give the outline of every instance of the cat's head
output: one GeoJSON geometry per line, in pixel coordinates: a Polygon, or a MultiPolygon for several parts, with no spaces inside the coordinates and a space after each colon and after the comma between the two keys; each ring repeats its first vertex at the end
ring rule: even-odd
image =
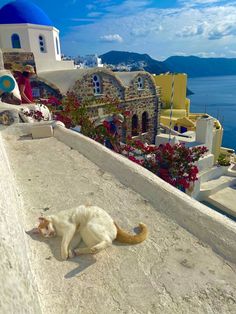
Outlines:
{"type": "Polygon", "coordinates": [[[56,236],[56,231],[54,227],[51,219],[49,218],[51,217],[39,217],[39,224],[37,228],[38,232],[44,237],[51,237],[56,236]]]}

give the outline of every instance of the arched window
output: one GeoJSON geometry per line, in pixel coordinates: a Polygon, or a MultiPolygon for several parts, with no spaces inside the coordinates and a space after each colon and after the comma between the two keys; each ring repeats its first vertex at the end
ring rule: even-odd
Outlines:
{"type": "Polygon", "coordinates": [[[143,112],[142,117],[142,133],[144,133],[148,131],[148,114],[147,112],[143,112]]]}
{"type": "Polygon", "coordinates": [[[138,77],[138,90],[142,90],[144,87],[144,81],[143,77],[138,77]]]}
{"type": "Polygon", "coordinates": [[[138,134],[138,117],[135,113],[132,118],[132,136],[137,136],[138,134]]]}
{"type": "Polygon", "coordinates": [[[20,38],[18,34],[13,34],[11,37],[12,44],[12,48],[21,48],[20,38]]]}
{"type": "Polygon", "coordinates": [[[59,49],[59,44],[57,36],[56,39],[56,49],[58,56],[60,54],[59,49]]]}
{"type": "Polygon", "coordinates": [[[94,74],[92,79],[93,87],[94,95],[97,95],[102,94],[102,86],[100,77],[96,74],[94,74]]]}
{"type": "Polygon", "coordinates": [[[46,47],[45,37],[43,35],[39,35],[38,40],[39,38],[39,46],[40,52],[45,53],[47,52],[46,47]]]}

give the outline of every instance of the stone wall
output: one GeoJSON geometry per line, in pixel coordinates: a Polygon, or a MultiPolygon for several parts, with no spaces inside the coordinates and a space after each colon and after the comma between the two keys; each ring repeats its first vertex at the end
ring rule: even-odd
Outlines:
{"type": "Polygon", "coordinates": [[[140,72],[140,73],[136,75],[136,76],[130,83],[126,90],[125,97],[127,99],[137,98],[150,97],[150,95],[157,95],[156,85],[155,84],[150,74],[148,73],[145,74],[145,72],[140,72]],[[143,84],[142,88],[138,87],[140,86],[138,80],[141,79],[143,84]]]}
{"type": "Polygon", "coordinates": [[[116,77],[110,74],[106,73],[106,71],[98,71],[100,72],[95,72],[91,75],[92,74],[86,74],[82,79],[77,81],[71,90],[77,95],[80,101],[82,101],[87,98],[92,98],[95,96],[97,99],[102,98],[105,96],[111,98],[118,99],[122,99],[124,96],[124,88],[116,78],[116,77]],[[100,78],[102,87],[101,90],[101,94],[95,95],[94,94],[93,89],[93,85],[92,76],[96,74],[99,78],[100,78]]]}
{"type": "Polygon", "coordinates": [[[35,77],[31,79],[31,85],[34,99],[42,98],[41,99],[52,97],[52,96],[57,98],[60,99],[61,99],[62,96],[60,92],[56,87],[49,83],[47,83],[36,77],[35,77]]]}
{"type": "Polygon", "coordinates": [[[25,65],[32,65],[36,70],[36,67],[33,53],[27,52],[3,52],[3,54],[4,68],[9,70],[14,71],[17,66],[19,67],[23,67],[25,65]]]}
{"type": "Polygon", "coordinates": [[[156,111],[157,104],[158,100],[155,96],[151,97],[148,97],[131,100],[126,101],[125,105],[125,109],[127,113],[126,120],[126,126],[127,126],[126,130],[127,136],[131,136],[132,138],[132,119],[135,114],[138,118],[138,124],[137,131],[138,135],[134,138],[139,138],[150,143],[154,142],[153,141],[153,137],[155,132],[155,122],[157,118],[156,111]],[[147,132],[142,132],[142,115],[146,112],[148,117],[147,126],[147,132]]]}
{"type": "MultiPolygon", "coordinates": [[[[131,79],[129,86],[125,86],[120,79],[116,77],[116,73],[109,73],[105,70],[101,70],[97,72],[87,74],[81,79],[77,81],[71,90],[76,94],[81,102],[87,99],[93,99],[100,100],[107,97],[111,99],[117,99],[118,105],[125,113],[125,121],[120,132],[123,139],[128,136],[133,136],[132,127],[132,119],[134,115],[137,115],[138,119],[137,131],[134,138],[141,139],[150,143],[154,143],[155,135],[157,131],[158,111],[159,104],[158,91],[154,82],[150,74],[141,71],[132,81],[131,79]],[[96,95],[93,90],[94,88],[92,79],[93,75],[98,75],[100,79],[102,88],[101,90],[101,94],[96,95]],[[146,132],[142,132],[142,116],[145,112],[147,115],[147,128],[146,132]],[[138,80],[141,76],[143,84],[142,89],[139,89],[138,80]]],[[[96,118],[101,114],[99,113],[105,114],[109,113],[109,109],[106,108],[106,102],[94,105],[89,108],[91,118],[96,118]]]]}

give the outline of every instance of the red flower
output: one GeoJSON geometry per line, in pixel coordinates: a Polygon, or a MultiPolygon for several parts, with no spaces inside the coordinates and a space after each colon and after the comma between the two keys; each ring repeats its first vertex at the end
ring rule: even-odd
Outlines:
{"type": "Polygon", "coordinates": [[[50,96],[48,100],[47,98],[47,104],[51,104],[52,105],[57,106],[61,105],[61,103],[56,97],[52,96],[51,97],[50,96]]]}
{"type": "Polygon", "coordinates": [[[127,110],[125,112],[124,110],[124,114],[127,118],[128,117],[131,115],[131,111],[127,110]]]}
{"type": "Polygon", "coordinates": [[[128,159],[140,165],[143,165],[144,161],[143,160],[139,160],[137,159],[133,156],[129,156],[128,159]]]}

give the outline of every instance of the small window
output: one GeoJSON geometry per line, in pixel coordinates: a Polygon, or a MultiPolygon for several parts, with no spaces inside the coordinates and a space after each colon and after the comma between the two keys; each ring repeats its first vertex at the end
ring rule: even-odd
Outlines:
{"type": "Polygon", "coordinates": [[[39,35],[38,40],[39,38],[39,44],[40,52],[44,53],[48,52],[46,50],[46,46],[45,37],[43,35],[39,35]]]}
{"type": "Polygon", "coordinates": [[[132,118],[132,136],[137,136],[138,134],[138,117],[135,113],[132,118]]]}
{"type": "Polygon", "coordinates": [[[180,126],[180,133],[184,133],[187,132],[187,128],[183,126],[180,126]]]}
{"type": "Polygon", "coordinates": [[[144,79],[142,77],[138,77],[138,90],[142,90],[144,87],[144,79]]]}
{"type": "Polygon", "coordinates": [[[148,130],[148,114],[147,112],[143,112],[142,117],[142,133],[146,133],[148,130]]]}
{"type": "Polygon", "coordinates": [[[60,54],[59,49],[59,44],[57,36],[56,39],[56,49],[58,56],[60,54]]]}
{"type": "Polygon", "coordinates": [[[121,88],[119,88],[118,91],[118,97],[122,99],[124,98],[124,90],[121,88]]]}
{"type": "Polygon", "coordinates": [[[92,79],[93,87],[94,95],[98,95],[102,93],[101,79],[100,78],[97,74],[95,74],[92,79]]]}
{"type": "Polygon", "coordinates": [[[20,38],[18,34],[13,34],[11,37],[12,44],[12,48],[19,48],[17,49],[21,48],[20,38]]]}

